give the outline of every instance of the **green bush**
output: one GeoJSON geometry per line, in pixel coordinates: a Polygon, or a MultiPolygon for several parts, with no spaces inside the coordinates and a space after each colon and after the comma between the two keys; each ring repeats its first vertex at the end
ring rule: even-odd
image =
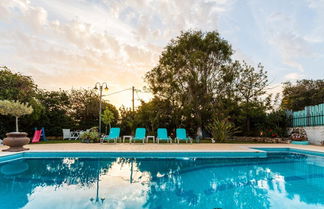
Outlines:
{"type": "Polygon", "coordinates": [[[286,112],[282,110],[278,110],[267,114],[264,121],[261,123],[259,123],[260,136],[273,137],[286,137],[287,135],[287,129],[289,125],[289,119],[287,116],[286,112]]]}
{"type": "Polygon", "coordinates": [[[213,138],[218,141],[223,142],[226,140],[231,138],[234,134],[238,132],[238,129],[233,126],[235,125],[226,119],[222,120],[215,119],[211,124],[209,124],[208,128],[213,138]]]}
{"type": "Polygon", "coordinates": [[[80,135],[80,138],[82,142],[99,142],[100,136],[99,138],[99,134],[97,128],[91,128],[90,130],[85,132],[80,135]]]}

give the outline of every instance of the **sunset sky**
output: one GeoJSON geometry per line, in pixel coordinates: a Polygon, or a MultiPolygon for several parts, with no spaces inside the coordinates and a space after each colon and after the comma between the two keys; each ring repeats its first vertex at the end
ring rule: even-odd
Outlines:
{"type": "MultiPolygon", "coordinates": [[[[280,89],[280,83],[304,78],[311,79],[324,79],[324,0],[174,0],[20,0],[0,0],[0,66],[6,65],[14,71],[32,76],[38,86],[50,90],[78,88],[93,88],[97,81],[109,83],[110,93],[134,86],[140,90],[145,84],[142,78],[146,72],[156,65],[160,54],[166,44],[183,30],[194,29],[206,31],[217,30],[223,38],[229,41],[235,51],[234,59],[245,60],[252,65],[256,65],[260,61],[269,73],[269,79],[271,83],[270,91],[276,91],[280,89]]],[[[130,106],[131,91],[126,91],[122,93],[107,97],[110,102],[118,106],[130,106]]],[[[145,99],[150,98],[148,93],[139,92],[135,97],[145,99]]]]}

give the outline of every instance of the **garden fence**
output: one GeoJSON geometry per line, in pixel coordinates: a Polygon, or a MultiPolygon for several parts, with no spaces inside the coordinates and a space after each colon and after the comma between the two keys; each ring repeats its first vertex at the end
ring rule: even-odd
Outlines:
{"type": "Polygon", "coordinates": [[[287,113],[291,120],[291,126],[294,127],[314,126],[323,126],[324,124],[324,103],[322,104],[317,105],[313,106],[308,106],[304,108],[306,109],[299,111],[287,111],[287,113]]]}

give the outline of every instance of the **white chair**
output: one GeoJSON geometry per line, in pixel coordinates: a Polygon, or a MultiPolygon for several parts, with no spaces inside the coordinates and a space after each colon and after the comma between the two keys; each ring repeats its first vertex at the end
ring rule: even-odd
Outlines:
{"type": "Polygon", "coordinates": [[[71,139],[77,140],[78,138],[79,140],[80,135],[80,131],[72,131],[71,134],[71,139]]]}
{"type": "Polygon", "coordinates": [[[70,139],[68,140],[74,139],[74,140],[78,139],[78,135],[77,134],[73,134],[70,130],[71,129],[62,129],[63,133],[63,140],[66,139],[70,139]]]}

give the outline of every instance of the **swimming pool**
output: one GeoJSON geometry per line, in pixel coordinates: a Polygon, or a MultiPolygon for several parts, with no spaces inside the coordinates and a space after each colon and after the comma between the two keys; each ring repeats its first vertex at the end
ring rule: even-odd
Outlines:
{"type": "Polygon", "coordinates": [[[12,209],[17,208],[48,208],[55,209],[76,208],[80,209],[87,208],[162,208],[224,208],[324,208],[324,154],[285,149],[279,150],[275,149],[260,152],[254,157],[245,158],[242,153],[234,157],[229,153],[216,154],[210,153],[201,157],[196,153],[160,153],[156,154],[122,153],[105,154],[101,153],[33,153],[17,154],[6,162],[0,163],[0,208],[12,209]]]}

